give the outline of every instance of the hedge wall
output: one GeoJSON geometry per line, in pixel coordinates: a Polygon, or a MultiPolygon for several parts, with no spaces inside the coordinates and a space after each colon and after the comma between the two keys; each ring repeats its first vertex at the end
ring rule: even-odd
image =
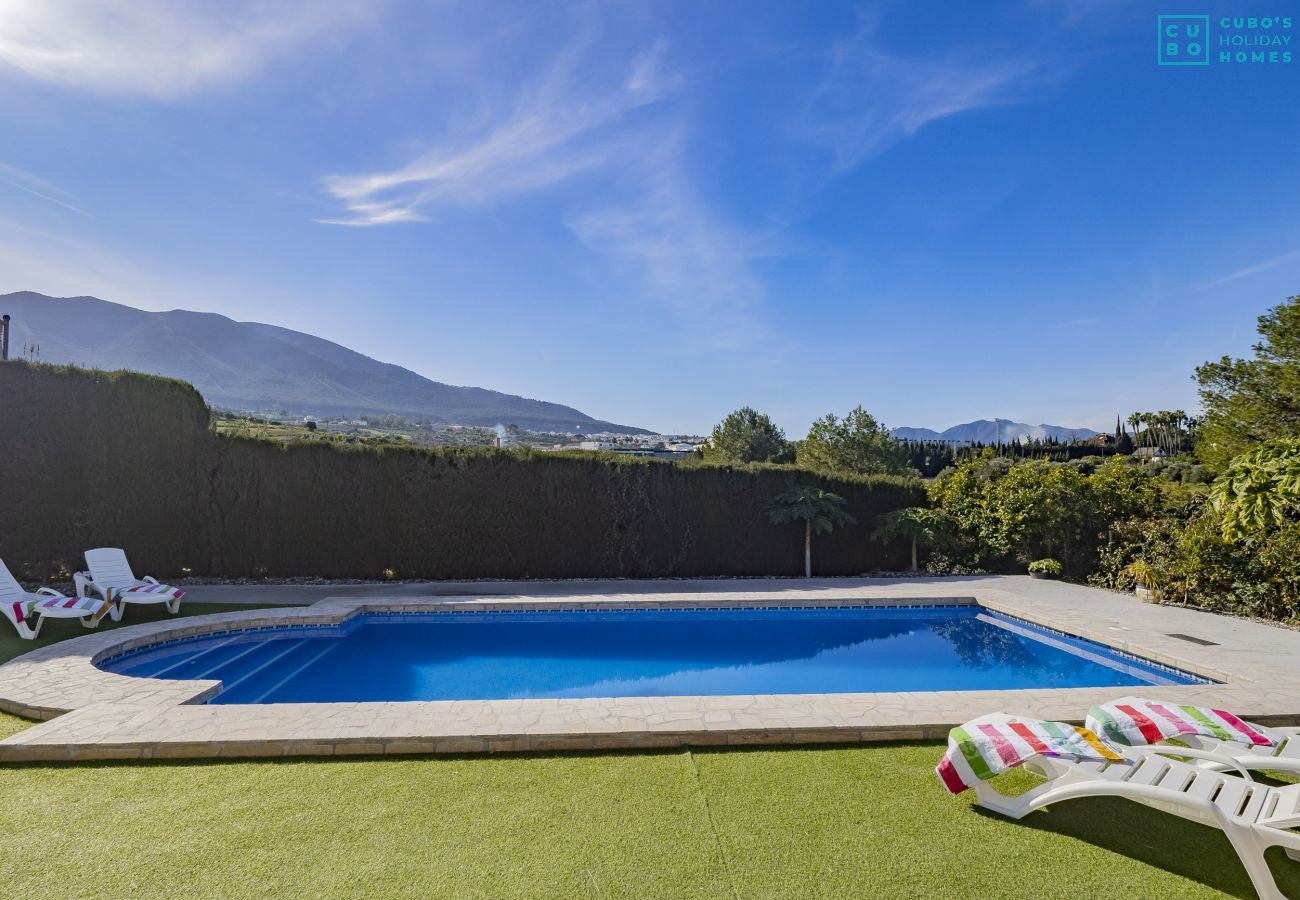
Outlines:
{"type": "Polygon", "coordinates": [[[356,448],[315,443],[291,444],[219,436],[210,429],[208,409],[189,384],[132,373],[111,373],[11,362],[0,367],[0,556],[18,576],[43,580],[80,567],[82,551],[93,546],[123,546],[139,570],[172,577],[187,568],[195,574],[380,578],[389,569],[399,578],[627,577],[798,574],[802,565],[801,528],[768,524],[765,501],[793,480],[817,481],[845,497],[858,523],[814,540],[814,568],[818,574],[850,574],[905,566],[906,547],[880,545],[867,538],[879,513],[925,501],[920,485],[896,479],[829,479],[773,467],[733,468],[598,456],[477,449],[356,448]]]}

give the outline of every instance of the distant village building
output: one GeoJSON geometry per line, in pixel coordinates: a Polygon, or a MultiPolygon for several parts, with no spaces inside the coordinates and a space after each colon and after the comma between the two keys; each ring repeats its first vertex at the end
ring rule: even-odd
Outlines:
{"type": "Polygon", "coordinates": [[[615,448],[613,452],[621,455],[667,459],[678,459],[690,456],[692,452],[671,450],[661,446],[627,446],[615,448]]]}
{"type": "Polygon", "coordinates": [[[1145,460],[1152,459],[1162,459],[1167,457],[1168,455],[1162,448],[1146,446],[1137,448],[1132,455],[1137,458],[1145,460]]]}

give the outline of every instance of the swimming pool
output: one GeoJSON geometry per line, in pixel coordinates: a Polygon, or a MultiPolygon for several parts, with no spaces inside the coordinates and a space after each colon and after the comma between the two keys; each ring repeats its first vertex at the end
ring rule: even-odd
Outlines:
{"type": "Polygon", "coordinates": [[[139,677],[220,680],[224,687],[213,703],[333,702],[923,691],[1191,684],[1204,680],[1084,640],[1057,633],[974,606],[898,608],[846,606],[816,608],[671,609],[360,614],[337,626],[292,626],[212,634],[134,650],[98,663],[103,670],[139,677]]]}

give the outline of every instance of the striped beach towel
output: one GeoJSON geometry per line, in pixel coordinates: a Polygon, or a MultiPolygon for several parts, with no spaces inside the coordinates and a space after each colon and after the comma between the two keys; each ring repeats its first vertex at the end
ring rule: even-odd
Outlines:
{"type": "Polygon", "coordinates": [[[38,610],[68,609],[80,611],[83,616],[94,615],[95,620],[101,618],[109,611],[109,605],[101,599],[72,597],[47,597],[40,599],[19,601],[13,604],[15,622],[22,623],[38,610]]]}
{"type": "Polygon", "coordinates": [[[179,600],[185,595],[186,591],[164,584],[141,583],[132,587],[123,589],[115,588],[109,588],[109,596],[112,601],[125,594],[136,594],[167,595],[174,599],[179,600]]]}
{"type": "Polygon", "coordinates": [[[950,730],[947,749],[935,771],[950,793],[958,794],[975,784],[1020,765],[1037,755],[1118,762],[1123,758],[1087,729],[1062,723],[1025,719],[999,713],[980,717],[950,730]]]}
{"type": "Polygon", "coordinates": [[[1224,710],[1157,702],[1134,697],[1127,697],[1090,709],[1086,720],[1087,726],[1115,743],[1133,746],[1154,744],[1182,735],[1196,735],[1262,747],[1272,747],[1277,744],[1257,728],[1224,710]]]}

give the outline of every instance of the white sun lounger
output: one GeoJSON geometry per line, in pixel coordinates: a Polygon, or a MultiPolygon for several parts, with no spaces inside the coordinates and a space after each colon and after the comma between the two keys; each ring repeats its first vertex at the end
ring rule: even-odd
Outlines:
{"type": "Polygon", "coordinates": [[[1113,762],[1034,756],[1024,766],[1049,780],[1018,797],[1003,796],[987,781],[973,785],[980,805],[1016,820],[1051,804],[1078,798],[1109,796],[1126,798],[1223,831],[1235,849],[1262,900],[1285,900],[1266,863],[1264,853],[1271,846],[1281,846],[1292,859],[1300,860],[1300,835],[1290,829],[1300,826],[1300,784],[1272,787],[1252,781],[1246,770],[1219,756],[1213,762],[1235,768],[1237,772],[1223,772],[1169,758],[1173,756],[1202,757],[1203,751],[1178,747],[1111,747],[1125,759],[1113,762]]]}
{"type": "Polygon", "coordinates": [[[165,603],[168,613],[177,614],[184,591],[161,583],[149,576],[139,579],[133,573],[123,550],[116,548],[100,548],[86,551],[85,555],[88,571],[74,574],[74,581],[78,595],[84,597],[93,591],[110,604],[114,621],[120,621],[126,603],[147,604],[165,603]]]}
{"type": "Polygon", "coordinates": [[[50,588],[41,588],[34,592],[26,592],[0,560],[0,612],[13,624],[20,638],[32,640],[37,637],[45,620],[51,618],[77,618],[85,628],[96,628],[109,606],[105,601],[91,598],[75,597],[71,598],[50,588]]]}
{"type": "MultiPolygon", "coordinates": [[[[1270,770],[1300,776],[1300,728],[1288,727],[1271,728],[1253,723],[1248,726],[1275,743],[1272,747],[1260,746],[1250,742],[1245,735],[1239,735],[1240,739],[1224,739],[1201,734],[1180,734],[1153,745],[1178,748],[1176,744],[1169,744],[1168,740],[1176,740],[1187,747],[1218,757],[1226,757],[1237,766],[1250,770],[1270,770]]],[[[1095,715],[1097,707],[1089,713],[1086,726],[1104,737],[1109,729],[1095,715]]],[[[1215,758],[1197,758],[1196,764],[1225,771],[1230,766],[1215,758]]],[[[1125,696],[1099,709],[1127,703],[1148,704],[1149,700],[1125,696]]],[[[1179,708],[1174,704],[1169,702],[1168,707],[1179,708]]]]}

